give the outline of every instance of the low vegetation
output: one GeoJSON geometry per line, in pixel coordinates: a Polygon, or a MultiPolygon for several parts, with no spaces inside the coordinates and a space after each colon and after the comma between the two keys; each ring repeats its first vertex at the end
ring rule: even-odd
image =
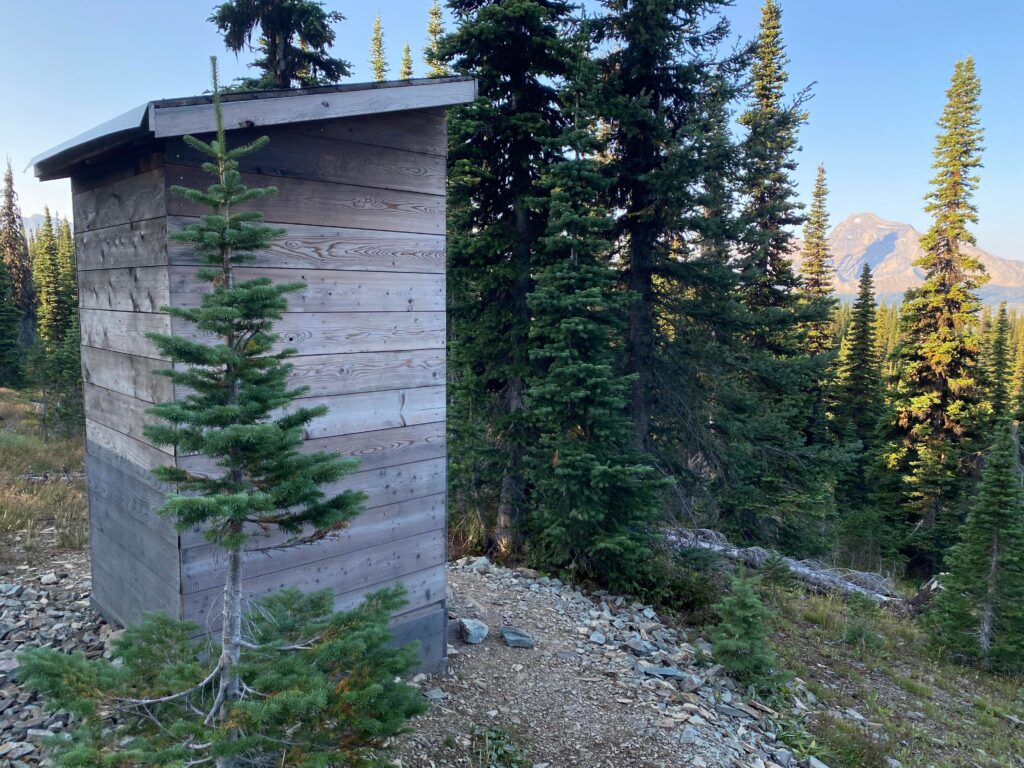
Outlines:
{"type": "Polygon", "coordinates": [[[11,389],[0,389],[0,539],[9,545],[3,549],[8,554],[18,553],[30,559],[37,558],[45,548],[78,549],[87,545],[87,514],[83,470],[83,442],[81,437],[61,437],[43,441],[39,423],[38,404],[11,389]]]}

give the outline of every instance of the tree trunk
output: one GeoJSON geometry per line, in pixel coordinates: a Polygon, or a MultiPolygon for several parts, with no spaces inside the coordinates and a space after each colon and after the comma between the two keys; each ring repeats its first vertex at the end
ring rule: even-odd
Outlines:
{"type": "MultiPolygon", "coordinates": [[[[221,667],[217,697],[217,706],[210,714],[212,718],[222,722],[228,717],[231,703],[239,699],[240,685],[237,670],[241,648],[242,602],[242,567],[243,559],[241,546],[229,550],[227,572],[223,595],[222,630],[222,651],[219,663],[221,667]]],[[[223,757],[216,760],[217,768],[234,768],[236,762],[233,758],[223,757]]]]}

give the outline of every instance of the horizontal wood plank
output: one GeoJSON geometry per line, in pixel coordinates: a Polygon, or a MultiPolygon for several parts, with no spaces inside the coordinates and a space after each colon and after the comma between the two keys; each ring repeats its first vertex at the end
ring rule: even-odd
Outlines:
{"type": "Polygon", "coordinates": [[[73,198],[74,219],[76,231],[91,231],[165,216],[165,197],[164,168],[156,169],[125,178],[75,194],[73,198]]]}
{"type": "Polygon", "coordinates": [[[93,531],[91,537],[92,599],[102,613],[122,625],[137,623],[144,612],[161,611],[175,618],[181,616],[181,604],[176,573],[157,573],[140,559],[124,551],[101,531],[93,531]]]}
{"type": "MultiPolygon", "coordinates": [[[[144,433],[144,426],[161,423],[159,419],[147,413],[151,403],[111,390],[91,384],[84,384],[84,404],[86,417],[97,423],[107,426],[138,441],[150,444],[144,433]]],[[[169,446],[152,446],[172,457],[175,449],[169,446]]]]}
{"type": "Polygon", "coordinates": [[[363,116],[292,125],[289,129],[309,136],[348,141],[367,145],[388,147],[421,153],[432,154],[445,157],[447,153],[446,115],[425,110],[416,110],[388,114],[363,116]]]}
{"type": "Polygon", "coordinates": [[[165,216],[108,227],[94,231],[75,230],[76,260],[79,273],[90,270],[132,267],[166,266],[168,262],[167,233],[167,220],[165,216]]]}
{"type": "MultiPolygon", "coordinates": [[[[252,203],[252,208],[263,212],[268,222],[279,224],[292,224],[340,226],[363,229],[444,235],[445,229],[444,196],[299,179],[273,178],[252,174],[242,174],[243,183],[251,187],[267,186],[271,180],[279,193],[252,203]]],[[[198,168],[169,164],[165,169],[166,184],[205,189],[209,184],[209,176],[198,168]]],[[[167,199],[167,213],[171,215],[194,216],[206,213],[202,206],[170,194],[167,199]]]]}
{"type": "Polygon", "coordinates": [[[83,345],[139,356],[161,359],[156,347],[145,335],[150,332],[169,334],[171,330],[170,316],[163,314],[90,309],[82,309],[80,313],[81,336],[83,345]]]}
{"type": "MultiPolygon", "coordinates": [[[[103,505],[102,514],[106,515],[106,524],[128,528],[144,533],[149,540],[146,546],[166,550],[175,561],[174,570],[178,569],[179,537],[172,519],[158,514],[171,488],[157,482],[148,471],[142,472],[122,459],[94,444],[88,444],[85,459],[90,498],[103,505]]],[[[90,516],[94,511],[94,505],[90,500],[90,516]]]]}
{"type": "Polygon", "coordinates": [[[391,351],[305,356],[294,360],[290,384],[309,388],[309,396],[325,396],[445,384],[445,350],[426,349],[422,350],[391,351]]]}
{"type": "MultiPolygon", "coordinates": [[[[476,83],[470,80],[431,82],[425,80],[417,83],[338,91],[331,93],[322,92],[236,101],[226,100],[222,104],[224,124],[227,129],[233,129],[327,120],[360,115],[387,113],[452,105],[470,101],[476,97],[476,83]]],[[[208,104],[171,105],[155,104],[150,110],[150,126],[157,138],[214,132],[216,125],[212,107],[208,104]]]]}
{"type": "Polygon", "coordinates": [[[158,375],[155,371],[169,368],[170,364],[166,361],[87,346],[82,346],[81,353],[83,379],[86,384],[91,384],[151,403],[169,401],[173,396],[173,384],[164,376],[158,375]]]}
{"type": "MultiPolygon", "coordinates": [[[[445,523],[444,495],[434,496],[368,510],[353,520],[349,528],[335,535],[310,544],[273,549],[287,542],[287,536],[277,531],[261,534],[254,532],[254,537],[248,542],[243,564],[243,578],[248,579],[278,571],[306,567],[321,560],[353,554],[373,546],[418,535],[443,528],[445,523]]],[[[183,592],[187,594],[224,585],[227,552],[209,542],[183,550],[182,556],[183,592]]]]}
{"type": "MultiPolygon", "coordinates": [[[[302,270],[261,267],[236,267],[233,274],[237,283],[258,278],[268,278],[276,283],[301,282],[307,287],[286,295],[290,312],[445,311],[445,275],[437,274],[326,270],[302,270]]],[[[211,290],[210,283],[197,280],[195,267],[170,267],[168,299],[176,307],[193,308],[201,305],[202,296],[211,290]]],[[[145,276],[119,277],[124,285],[116,300],[119,306],[101,307],[119,309],[132,308],[130,304],[141,290],[139,283],[145,276]]],[[[142,306],[138,311],[149,311],[142,306]]]]}
{"type": "MultiPolygon", "coordinates": [[[[288,224],[286,234],[273,240],[269,250],[254,255],[253,265],[278,269],[324,269],[387,272],[413,272],[443,274],[445,267],[445,239],[443,235],[401,233],[336,227],[288,224]]],[[[198,265],[199,261],[192,244],[168,242],[170,263],[176,265],[198,265]]],[[[167,220],[170,231],[175,232],[196,221],[194,217],[173,216],[167,220]]]]}
{"type": "MultiPolygon", "coordinates": [[[[274,349],[295,348],[300,356],[397,350],[443,349],[445,342],[445,314],[441,312],[412,312],[308,313],[286,313],[274,327],[280,338],[274,349]]],[[[192,324],[174,317],[170,324],[176,335],[213,342],[215,337],[198,332],[192,324]]]]}
{"type": "Polygon", "coordinates": [[[144,442],[133,438],[110,427],[86,417],[85,421],[87,442],[91,441],[101,448],[114,453],[147,472],[159,466],[169,466],[174,463],[174,459],[164,452],[144,442]]]}
{"type": "Polygon", "coordinates": [[[167,266],[150,266],[87,270],[79,273],[79,307],[86,308],[138,312],[157,312],[171,303],[171,289],[167,266]]]}
{"type": "MultiPolygon", "coordinates": [[[[337,596],[362,593],[374,586],[381,586],[405,576],[444,565],[446,554],[446,540],[443,528],[397,540],[379,543],[356,552],[348,553],[310,563],[301,568],[279,570],[243,579],[243,590],[248,598],[265,595],[286,588],[297,588],[305,592],[329,589],[337,596]]],[[[202,618],[213,617],[223,594],[223,584],[188,594],[186,601],[186,614],[202,618]]]]}
{"type": "Polygon", "coordinates": [[[295,401],[289,411],[301,407],[327,406],[329,411],[326,415],[313,420],[305,429],[306,438],[313,439],[443,421],[445,417],[445,386],[438,386],[321,397],[308,397],[295,401]]]}
{"type": "MultiPolygon", "coordinates": [[[[387,147],[374,146],[329,138],[291,130],[288,125],[260,131],[239,131],[232,134],[229,141],[236,146],[250,142],[266,134],[271,142],[258,152],[239,158],[239,171],[270,177],[310,179],[385,189],[443,195],[445,191],[446,160],[443,156],[387,147]]],[[[168,164],[200,166],[209,159],[179,139],[171,139],[166,144],[165,159],[168,164]]]]}

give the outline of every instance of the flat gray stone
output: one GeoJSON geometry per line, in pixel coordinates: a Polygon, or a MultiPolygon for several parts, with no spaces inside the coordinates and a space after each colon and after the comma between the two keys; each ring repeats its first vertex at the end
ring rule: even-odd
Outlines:
{"type": "Polygon", "coordinates": [[[468,644],[479,644],[487,637],[489,629],[485,623],[477,619],[470,619],[464,618],[459,620],[460,628],[464,642],[468,644]]]}
{"type": "Polygon", "coordinates": [[[535,642],[534,638],[523,630],[515,627],[502,627],[501,632],[502,638],[509,647],[530,649],[535,647],[535,642]]]}

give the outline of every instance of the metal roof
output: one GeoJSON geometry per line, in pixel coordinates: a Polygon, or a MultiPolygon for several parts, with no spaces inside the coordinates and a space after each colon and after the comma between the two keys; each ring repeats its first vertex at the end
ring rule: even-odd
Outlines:
{"type": "MultiPolygon", "coordinates": [[[[342,85],[273,91],[227,92],[222,95],[222,109],[226,128],[231,129],[285,124],[415,109],[446,107],[470,101],[476,97],[476,81],[468,77],[445,77],[342,85]]],[[[149,101],[34,157],[30,162],[38,179],[45,180],[68,177],[75,165],[135,142],[189,134],[207,133],[214,130],[214,117],[211,108],[212,96],[203,96],[149,101]]]]}

